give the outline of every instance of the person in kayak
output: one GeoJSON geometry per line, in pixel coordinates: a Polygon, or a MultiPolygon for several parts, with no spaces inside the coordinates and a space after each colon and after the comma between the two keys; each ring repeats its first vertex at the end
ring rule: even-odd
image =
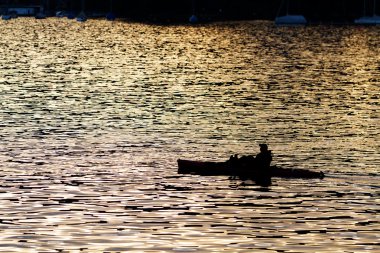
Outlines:
{"type": "Polygon", "coordinates": [[[272,161],[272,155],[271,150],[268,150],[268,148],[267,144],[259,144],[260,148],[260,153],[257,154],[255,160],[256,165],[258,169],[269,169],[271,161],[272,161]]]}
{"type": "Polygon", "coordinates": [[[231,156],[228,162],[229,166],[236,172],[229,178],[234,179],[238,177],[244,180],[252,177],[257,179],[261,181],[265,184],[268,184],[267,180],[270,180],[270,164],[272,160],[272,156],[271,152],[268,148],[267,144],[259,144],[260,148],[260,153],[257,154],[256,158],[252,155],[238,157],[238,155],[231,156]]]}
{"type": "Polygon", "coordinates": [[[268,150],[268,148],[267,144],[259,144],[260,148],[260,153],[256,155],[255,162],[255,170],[258,172],[255,178],[256,183],[259,185],[263,186],[267,186],[271,185],[271,179],[270,164],[272,160],[272,154],[270,150],[268,150]]]}

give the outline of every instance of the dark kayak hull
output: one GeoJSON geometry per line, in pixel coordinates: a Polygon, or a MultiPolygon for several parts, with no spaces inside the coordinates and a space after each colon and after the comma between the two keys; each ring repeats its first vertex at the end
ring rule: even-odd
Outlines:
{"type": "Polygon", "coordinates": [[[302,178],[306,179],[321,178],[325,177],[323,172],[317,172],[304,169],[294,169],[282,168],[275,166],[271,166],[268,172],[265,172],[265,175],[253,169],[250,170],[248,169],[243,170],[232,167],[228,162],[207,162],[186,160],[178,159],[178,174],[191,174],[207,176],[238,176],[244,178],[257,178],[270,177],[293,178],[302,178]]]}

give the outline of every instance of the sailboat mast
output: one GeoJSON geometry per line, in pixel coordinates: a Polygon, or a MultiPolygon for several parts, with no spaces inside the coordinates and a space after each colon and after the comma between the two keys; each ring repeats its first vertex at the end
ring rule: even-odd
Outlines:
{"type": "Polygon", "coordinates": [[[195,15],[196,8],[196,4],[195,0],[192,0],[192,14],[195,15]]]}
{"type": "Polygon", "coordinates": [[[286,13],[286,15],[289,15],[289,4],[290,0],[287,0],[286,13]]]}
{"type": "Polygon", "coordinates": [[[281,13],[282,8],[284,4],[284,0],[281,0],[281,2],[277,12],[276,17],[279,17],[281,13]]]}
{"type": "Polygon", "coordinates": [[[376,14],[376,0],[373,0],[373,16],[377,15],[376,14]]]}

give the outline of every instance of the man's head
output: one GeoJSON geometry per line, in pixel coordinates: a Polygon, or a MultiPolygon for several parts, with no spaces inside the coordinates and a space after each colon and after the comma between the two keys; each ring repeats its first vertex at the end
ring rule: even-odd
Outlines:
{"type": "Polygon", "coordinates": [[[259,144],[260,148],[260,151],[263,152],[267,151],[268,149],[268,148],[267,144],[259,144]]]}

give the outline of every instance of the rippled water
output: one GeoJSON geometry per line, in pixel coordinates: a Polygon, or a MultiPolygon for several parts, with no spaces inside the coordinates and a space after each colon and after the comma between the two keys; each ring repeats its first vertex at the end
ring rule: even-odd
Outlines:
{"type": "Polygon", "coordinates": [[[380,250],[379,184],[380,146],[379,120],[380,76],[380,27],[341,27],[319,26],[290,28],[273,26],[271,22],[241,22],[212,24],[199,26],[162,26],[93,20],[83,23],[60,19],[38,20],[23,18],[0,23],[0,119],[0,252],[252,252],[375,252],[380,250]],[[251,154],[257,152],[257,143],[267,142],[274,153],[274,163],[283,166],[326,171],[327,177],[322,180],[298,180],[274,179],[271,187],[267,189],[223,177],[206,177],[177,174],[176,159],[181,158],[221,161],[233,154],[251,154]]]}

